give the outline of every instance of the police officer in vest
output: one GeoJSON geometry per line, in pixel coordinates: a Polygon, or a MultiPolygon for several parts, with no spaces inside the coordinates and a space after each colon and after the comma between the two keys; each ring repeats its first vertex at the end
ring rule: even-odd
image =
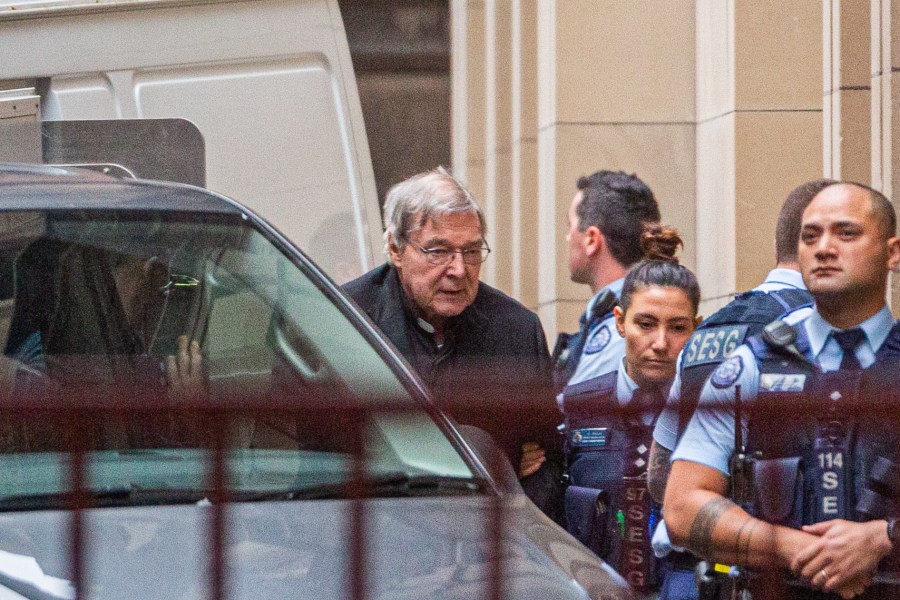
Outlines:
{"type": "Polygon", "coordinates": [[[673,465],[665,495],[665,518],[673,542],[715,562],[744,566],[750,571],[749,586],[763,597],[773,582],[784,581],[779,597],[798,598],[865,597],[899,597],[900,588],[872,581],[880,562],[893,551],[899,529],[892,519],[872,518],[859,509],[855,500],[866,496],[866,487],[873,476],[866,432],[859,429],[855,405],[864,373],[881,357],[896,351],[900,334],[885,303],[888,274],[900,264],[900,240],[896,236],[896,216],[890,201],[878,192],[858,183],[837,183],[820,191],[803,213],[798,258],[803,278],[816,303],[813,311],[805,318],[773,322],[719,365],[704,386],[698,406],[672,457],[673,465]],[[729,497],[729,475],[735,490],[749,489],[738,504],[729,497]],[[777,572],[784,577],[753,576],[764,571],[777,572]],[[750,481],[736,475],[751,472],[750,481]]]}
{"type": "MultiPolygon", "coordinates": [[[[803,212],[817,193],[835,181],[827,178],[807,182],[793,189],[783,203],[776,225],[775,246],[776,265],[759,286],[739,295],[730,303],[704,320],[694,333],[679,358],[679,369],[666,407],[660,416],[654,429],[648,478],[648,485],[653,498],[662,503],[669,470],[671,453],[676,445],[678,434],[683,431],[693,412],[703,385],[710,374],[732,351],[749,337],[760,333],[765,325],[796,310],[811,306],[812,299],[802,279],[797,262],[797,246],[803,212]]],[[[676,552],[668,556],[671,567],[660,595],[660,600],[687,600],[698,597],[695,581],[696,557],[687,552],[676,552]]],[[[663,521],[654,536],[654,550],[662,557],[672,551],[663,521]]]]}
{"type": "Polygon", "coordinates": [[[647,232],[644,241],[647,258],[633,267],[624,280],[620,303],[614,310],[615,326],[627,349],[616,369],[606,374],[566,387],[563,397],[570,482],[565,498],[566,518],[569,531],[619,571],[638,593],[652,592],[658,585],[658,567],[650,547],[650,537],[659,513],[659,505],[652,501],[646,487],[646,471],[652,427],[663,405],[675,372],[676,358],[696,326],[700,292],[696,277],[672,257],[681,241],[675,230],[654,225],[647,232]]]}
{"type": "Polygon", "coordinates": [[[645,224],[661,220],[658,205],[650,188],[635,175],[622,172],[598,171],[590,176],[580,178],[577,183],[578,188],[568,212],[569,229],[567,235],[570,278],[575,282],[589,285],[593,294],[581,319],[579,332],[573,335],[563,334],[557,342],[554,352],[557,368],[555,378],[558,390],[568,384],[578,383],[616,369],[624,353],[624,341],[616,333],[612,311],[621,293],[624,277],[629,268],[643,258],[641,239],[645,224]]]}
{"type": "MultiPolygon", "coordinates": [[[[624,341],[616,331],[613,310],[618,301],[627,269],[643,258],[641,239],[645,224],[658,222],[660,218],[657,202],[650,188],[634,174],[602,170],[577,181],[578,191],[573,198],[568,213],[569,229],[567,233],[569,268],[572,281],[589,285],[593,294],[580,318],[579,332],[575,334],[562,333],[558,338],[552,356],[554,366],[553,379],[558,402],[562,401],[561,390],[569,383],[577,383],[615,370],[624,355],[624,341]]],[[[519,470],[519,477],[528,477],[539,469],[546,459],[545,451],[538,443],[529,442],[524,445],[519,470]]]]}

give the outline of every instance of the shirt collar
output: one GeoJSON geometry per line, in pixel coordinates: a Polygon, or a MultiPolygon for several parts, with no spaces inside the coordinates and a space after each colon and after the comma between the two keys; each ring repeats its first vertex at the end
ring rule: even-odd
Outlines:
{"type": "Polygon", "coordinates": [[[776,284],[781,283],[788,286],[804,290],[807,289],[800,272],[794,269],[780,268],[773,268],[768,274],[763,284],[776,284]]]}
{"type": "MultiPolygon", "coordinates": [[[[886,339],[895,322],[886,304],[879,312],[858,325],[864,331],[867,342],[873,353],[877,352],[886,339]]],[[[804,322],[810,345],[811,354],[816,357],[821,353],[832,331],[838,331],[838,329],[830,324],[816,310],[814,310],[804,322]]]]}
{"type": "MultiPolygon", "coordinates": [[[[405,319],[417,330],[433,342],[434,327],[420,316],[420,312],[414,304],[411,298],[408,297],[400,281],[397,269],[392,267],[394,274],[394,279],[393,284],[401,300],[403,314],[405,319]]],[[[459,315],[447,319],[444,330],[445,341],[442,347],[447,346],[448,341],[452,344],[456,331],[464,315],[470,315],[471,304],[459,315]]]]}
{"type": "Polygon", "coordinates": [[[621,295],[624,284],[624,278],[620,278],[610,283],[599,291],[588,301],[586,313],[590,315],[594,304],[602,293],[607,289],[613,292],[617,298],[621,298],[621,295]]]}
{"type": "Polygon", "coordinates": [[[617,399],[621,402],[629,402],[638,388],[638,384],[627,374],[625,364],[625,359],[624,357],[619,361],[616,391],[617,399]]]}

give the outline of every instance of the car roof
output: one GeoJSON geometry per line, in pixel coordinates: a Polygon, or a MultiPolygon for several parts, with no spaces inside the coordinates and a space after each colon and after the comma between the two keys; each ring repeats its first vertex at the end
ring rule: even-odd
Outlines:
{"type": "Polygon", "coordinates": [[[246,214],[239,206],[226,198],[207,190],[188,185],[169,182],[114,178],[94,171],[69,167],[0,163],[0,210],[34,210],[79,209],[179,211],[236,214],[246,214]]]}

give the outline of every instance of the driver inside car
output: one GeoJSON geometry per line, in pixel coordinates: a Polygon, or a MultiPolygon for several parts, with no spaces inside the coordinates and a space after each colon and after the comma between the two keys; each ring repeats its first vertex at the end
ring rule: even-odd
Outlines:
{"type": "MultiPolygon", "coordinates": [[[[17,258],[15,266],[15,302],[4,354],[30,372],[44,375],[55,386],[77,386],[81,392],[111,398],[115,401],[159,402],[163,397],[170,408],[185,400],[206,397],[208,385],[199,343],[184,334],[177,336],[177,347],[158,357],[158,339],[173,291],[168,267],[156,257],[145,258],[86,245],[42,237],[30,243],[17,258]]],[[[103,445],[144,447],[160,438],[171,444],[174,424],[163,424],[166,419],[152,418],[138,428],[130,427],[106,438],[103,445]]],[[[124,427],[105,427],[106,433],[124,427]]],[[[53,431],[46,434],[55,439],[53,431]]]]}

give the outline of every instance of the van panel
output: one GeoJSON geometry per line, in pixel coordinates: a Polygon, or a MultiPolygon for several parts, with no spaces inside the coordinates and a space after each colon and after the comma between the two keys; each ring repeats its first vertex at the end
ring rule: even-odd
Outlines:
{"type": "Polygon", "coordinates": [[[42,108],[44,120],[78,120],[111,119],[122,118],[117,109],[117,102],[112,88],[108,79],[103,74],[95,74],[91,76],[71,77],[56,77],[51,79],[52,84],[42,108]]]}
{"type": "Polygon", "coordinates": [[[352,223],[353,199],[349,175],[353,169],[344,131],[347,126],[338,115],[339,100],[333,75],[321,56],[298,56],[293,59],[224,65],[204,65],[134,73],[134,100],[139,118],[156,118],[177,114],[194,123],[204,134],[207,157],[207,187],[242,200],[252,209],[262,212],[296,243],[314,252],[321,250],[310,244],[319,227],[334,215],[345,214],[352,223]],[[254,177],[234,181],[228,191],[224,190],[234,172],[253,172],[254,177]]]}
{"type": "Polygon", "coordinates": [[[374,265],[381,250],[380,211],[352,66],[336,0],[258,0],[183,6],[145,1],[138,9],[126,2],[114,2],[66,12],[66,3],[16,3],[20,7],[55,6],[26,19],[8,20],[0,8],[0,79],[34,78],[44,82],[43,120],[186,118],[198,127],[206,143],[207,187],[242,201],[265,218],[306,251],[340,283],[358,275],[374,265]]]}

